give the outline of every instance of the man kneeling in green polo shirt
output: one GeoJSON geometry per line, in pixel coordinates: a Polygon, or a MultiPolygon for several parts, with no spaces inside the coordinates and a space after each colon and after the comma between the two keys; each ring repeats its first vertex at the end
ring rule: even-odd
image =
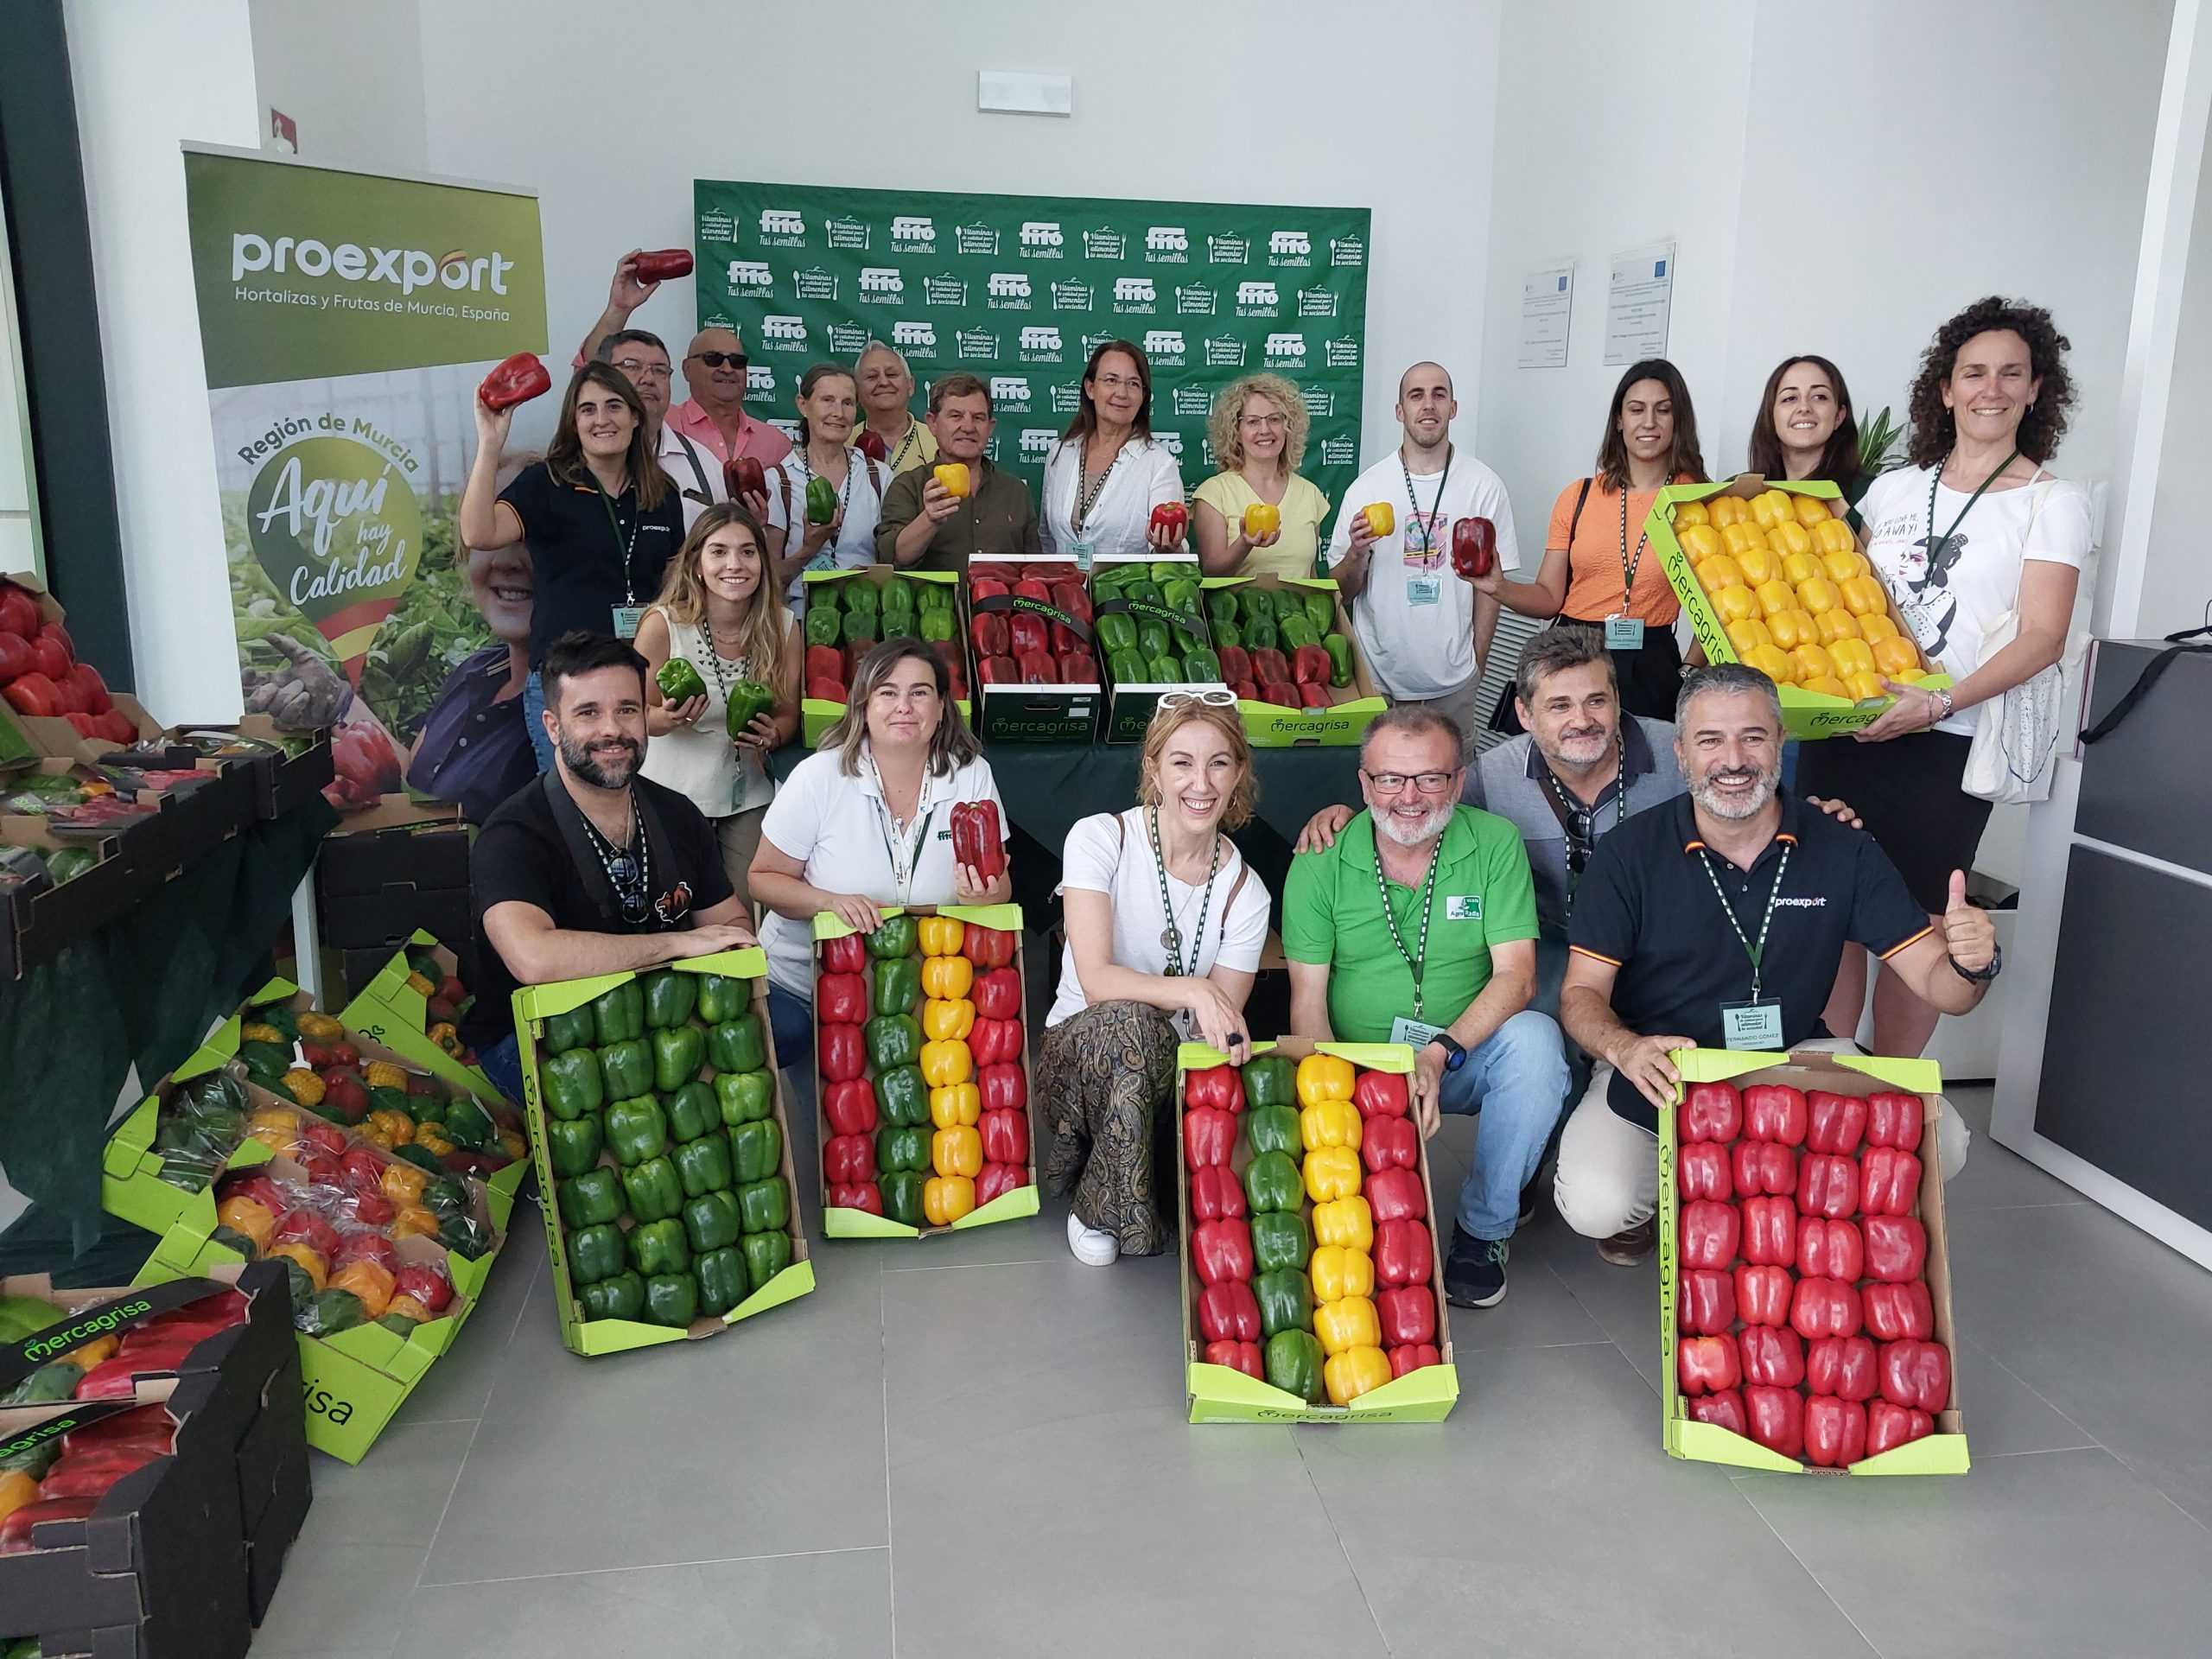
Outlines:
{"type": "Polygon", "coordinates": [[[1367,729],[1358,770],[1366,805],[1325,849],[1294,859],[1284,898],[1283,945],[1291,976],[1293,1031],[1311,1039],[1407,1043],[1414,1047],[1414,1110],[1424,1137],[1435,1133],[1441,1112],[1484,1115],[1471,1169],[1460,1192],[1443,1283],[1453,1304],[1485,1308],[1503,1300],[1508,1244],[1569,1087],[1558,1026],[1528,1006],[1535,983],[1537,918],[1530,868],[1519,835],[1505,819],[1458,804],[1464,779],[1462,734],[1451,717],[1425,707],[1389,709],[1367,729]]]}

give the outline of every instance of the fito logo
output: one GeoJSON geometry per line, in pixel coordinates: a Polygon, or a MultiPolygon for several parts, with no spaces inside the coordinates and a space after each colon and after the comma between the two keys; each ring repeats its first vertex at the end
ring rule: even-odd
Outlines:
{"type": "Polygon", "coordinates": [[[1143,347],[1148,354],[1165,356],[1180,355],[1185,349],[1185,335],[1180,332],[1171,330],[1148,330],[1143,336],[1143,347]]]}
{"type": "Polygon", "coordinates": [[[1019,230],[1019,245],[1026,248],[1058,248],[1063,245],[1064,237],[1059,223],[1048,221],[1025,221],[1019,230]]]}
{"type": "Polygon", "coordinates": [[[772,315],[762,317],[761,330],[765,339],[803,342],[808,336],[804,320],[795,315],[772,315]]]}
{"type": "Polygon", "coordinates": [[[995,272],[987,278],[987,294],[994,297],[1012,298],[1027,298],[1032,294],[1030,279],[1025,273],[995,272]]]}
{"type": "Polygon", "coordinates": [[[905,291],[903,275],[897,267],[861,267],[857,276],[861,294],[886,299],[903,297],[905,291]]]}
{"type": "Polygon", "coordinates": [[[894,323],[892,332],[892,343],[897,346],[922,349],[934,349],[937,342],[934,324],[929,321],[902,321],[894,323]]]}
{"type": "Polygon", "coordinates": [[[1273,281],[1241,281],[1237,287],[1236,302],[1239,305],[1271,306],[1280,303],[1277,285],[1273,281]]]}
{"type": "Polygon", "coordinates": [[[806,227],[803,215],[796,210],[779,209],[763,209],[759,219],[759,233],[762,236],[804,236],[806,227]]]}
{"type": "Polygon", "coordinates": [[[1309,255],[1312,250],[1310,234],[1303,231],[1278,230],[1272,232],[1269,238],[1269,251],[1272,255],[1309,255]]]}
{"type": "Polygon", "coordinates": [[[1189,245],[1187,231],[1185,227],[1171,226],[1153,226],[1146,232],[1145,246],[1148,251],[1187,251],[1189,245]]]}
{"type": "Polygon", "coordinates": [[[1026,351],[1045,351],[1058,352],[1063,349],[1061,332],[1057,326],[1026,326],[1020,329],[1019,338],[1020,349],[1026,351]]]}
{"type": "Polygon", "coordinates": [[[1115,279],[1114,297],[1116,302],[1152,302],[1156,299],[1155,285],[1151,278],[1141,276],[1123,276],[1115,279]]]}

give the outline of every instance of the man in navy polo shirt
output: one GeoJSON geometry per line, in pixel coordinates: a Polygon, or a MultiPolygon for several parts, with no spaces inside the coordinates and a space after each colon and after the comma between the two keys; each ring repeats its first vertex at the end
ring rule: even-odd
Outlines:
{"type": "MultiPolygon", "coordinates": [[[[1780,793],[1781,707],[1772,682],[1752,668],[1725,664],[1688,677],[1676,703],[1675,751],[1688,793],[1631,818],[1598,844],[1577,890],[1560,1009],[1567,1033],[1601,1062],[1562,1135],[1554,1198],[1560,1214],[1619,1266],[1649,1254],[1657,1192],[1656,1106],[1670,1099],[1679,1077],[1668,1053],[1681,1047],[1840,1049],[1820,1020],[1845,943],[1865,944],[1932,1007],[1962,1014],[1979,1002],[2001,965],[1990,918],[1965,900],[1963,873],[1954,872],[1942,927],[1933,927],[1877,841],[1780,793]]],[[[1963,1165],[1969,1135],[1948,1109],[1937,1140],[1945,1179],[1963,1165]]]]}

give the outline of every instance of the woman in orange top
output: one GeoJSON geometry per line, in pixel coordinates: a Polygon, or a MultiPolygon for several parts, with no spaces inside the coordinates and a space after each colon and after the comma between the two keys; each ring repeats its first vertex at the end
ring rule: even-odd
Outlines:
{"type": "MultiPolygon", "coordinates": [[[[1529,583],[1508,582],[1494,571],[1474,585],[1516,613],[1602,630],[1613,656],[1624,710],[1634,715],[1672,720],[1682,658],[1673,632],[1681,607],[1644,536],[1644,523],[1659,488],[1669,482],[1702,481],[1706,477],[1690,395],[1679,371],[1669,361],[1654,359],[1631,365],[1616,387],[1593,476],[1567,485],[1554,503],[1541,568],[1529,583]]],[[[1492,722],[1499,730],[1519,731],[1509,691],[1492,722]]]]}

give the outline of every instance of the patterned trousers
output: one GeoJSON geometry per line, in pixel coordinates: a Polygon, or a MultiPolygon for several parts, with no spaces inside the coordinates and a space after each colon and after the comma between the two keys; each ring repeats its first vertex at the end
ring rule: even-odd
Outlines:
{"type": "Polygon", "coordinates": [[[1166,1013],[1135,1001],[1116,1001],[1090,1005],[1044,1033],[1039,1046],[1038,1080],[1047,1137],[1042,1173],[1047,1189],[1058,1194],[1073,1191],[1073,1209],[1087,1226],[1114,1235],[1126,1255],[1153,1255],[1171,1249],[1177,1235],[1173,1205],[1175,1147],[1173,1091],[1179,1037],[1166,1013]]]}

